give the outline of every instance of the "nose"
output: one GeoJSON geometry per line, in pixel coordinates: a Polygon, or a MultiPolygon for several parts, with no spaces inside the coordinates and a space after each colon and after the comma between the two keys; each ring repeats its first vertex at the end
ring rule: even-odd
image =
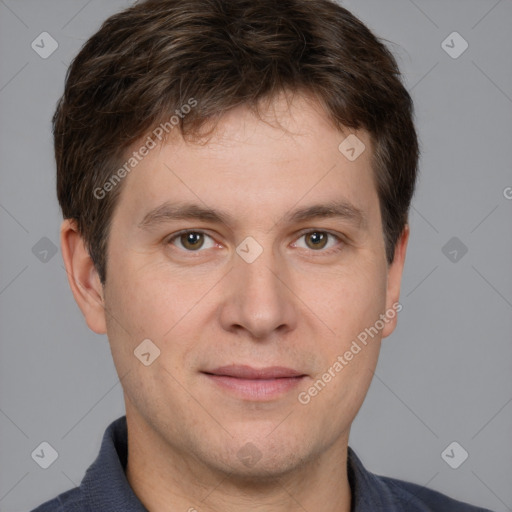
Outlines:
{"type": "Polygon", "coordinates": [[[282,335],[292,330],[296,327],[298,315],[297,300],[287,279],[287,274],[284,263],[276,259],[272,251],[265,249],[251,264],[237,254],[234,255],[234,265],[229,275],[220,314],[220,321],[223,329],[229,332],[239,334],[244,332],[253,339],[262,341],[278,334],[282,335]]]}

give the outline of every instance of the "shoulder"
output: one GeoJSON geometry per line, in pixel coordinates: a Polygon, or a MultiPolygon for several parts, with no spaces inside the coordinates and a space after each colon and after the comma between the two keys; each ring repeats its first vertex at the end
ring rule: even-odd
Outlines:
{"type": "Polygon", "coordinates": [[[88,511],[81,488],[79,487],[67,491],[33,509],[31,512],[86,512],[88,511]]]}
{"type": "Polygon", "coordinates": [[[122,416],[110,424],[104,432],[100,450],[96,458],[86,471],[80,485],[64,492],[52,499],[41,504],[30,512],[94,512],[112,509],[113,504],[117,505],[116,510],[140,510],[140,508],[134,508],[135,496],[131,490],[125,476],[123,466],[127,457],[127,440],[126,417],[122,416]],[[133,508],[125,507],[126,503],[133,508]]]}
{"type": "Polygon", "coordinates": [[[432,490],[417,484],[384,476],[379,476],[375,475],[389,490],[404,509],[410,512],[493,512],[488,509],[482,508],[459,501],[437,491],[432,490]]]}
{"type": "Polygon", "coordinates": [[[490,510],[474,506],[464,502],[456,500],[444,494],[414,483],[382,475],[378,475],[367,470],[352,448],[348,446],[348,475],[354,503],[353,509],[357,512],[365,512],[377,510],[384,510],[388,512],[491,512],[490,510]]]}

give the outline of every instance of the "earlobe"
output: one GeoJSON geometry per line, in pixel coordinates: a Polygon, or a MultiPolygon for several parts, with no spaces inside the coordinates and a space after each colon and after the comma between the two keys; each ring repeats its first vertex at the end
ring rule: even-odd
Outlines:
{"type": "Polygon", "coordinates": [[[74,297],[90,329],[99,334],[106,334],[106,329],[104,295],[103,287],[88,251],[77,228],[76,221],[66,218],[61,224],[60,238],[62,254],[70,287],[74,297]]]}
{"type": "Polygon", "coordinates": [[[393,262],[388,266],[388,276],[386,296],[386,311],[387,321],[382,332],[382,339],[388,336],[396,329],[398,312],[402,309],[399,304],[401,281],[405,260],[410,231],[409,225],[406,224],[396,244],[393,262]]]}

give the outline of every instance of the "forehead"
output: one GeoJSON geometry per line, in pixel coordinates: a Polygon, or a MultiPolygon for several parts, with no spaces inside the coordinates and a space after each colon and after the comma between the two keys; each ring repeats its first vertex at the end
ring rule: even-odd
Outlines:
{"type": "Polygon", "coordinates": [[[239,216],[253,211],[262,217],[266,211],[281,215],[280,209],[290,211],[295,206],[317,205],[322,201],[329,203],[344,200],[363,212],[372,209],[377,198],[371,165],[371,139],[365,131],[339,130],[333,125],[320,105],[311,96],[295,95],[291,100],[283,95],[275,98],[266,108],[259,108],[259,117],[246,106],[236,107],[223,115],[211,135],[200,143],[185,141],[176,127],[167,141],[149,152],[126,178],[118,207],[122,209],[127,208],[141,221],[148,211],[170,201],[193,202],[208,207],[221,206],[239,216]],[[354,155],[347,151],[347,140],[358,154],[356,159],[348,158],[354,155]]]}

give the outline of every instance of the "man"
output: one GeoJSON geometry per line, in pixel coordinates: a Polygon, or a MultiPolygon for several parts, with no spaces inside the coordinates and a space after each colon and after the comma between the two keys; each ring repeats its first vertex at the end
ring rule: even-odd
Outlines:
{"type": "Polygon", "coordinates": [[[90,329],[107,335],[124,394],[126,414],[107,427],[100,452],[80,486],[39,507],[36,511],[224,511],[483,511],[417,485],[369,473],[348,444],[350,427],[365,398],[378,360],[381,338],[389,336],[396,326],[402,273],[409,234],[407,216],[416,180],[418,149],[411,100],[403,86],[394,58],[367,28],[347,11],[329,0],[251,1],[193,0],[148,0],[109,18],[73,61],[54,120],[58,197],[65,218],[61,231],[62,251],[71,289],[90,329]]]}

